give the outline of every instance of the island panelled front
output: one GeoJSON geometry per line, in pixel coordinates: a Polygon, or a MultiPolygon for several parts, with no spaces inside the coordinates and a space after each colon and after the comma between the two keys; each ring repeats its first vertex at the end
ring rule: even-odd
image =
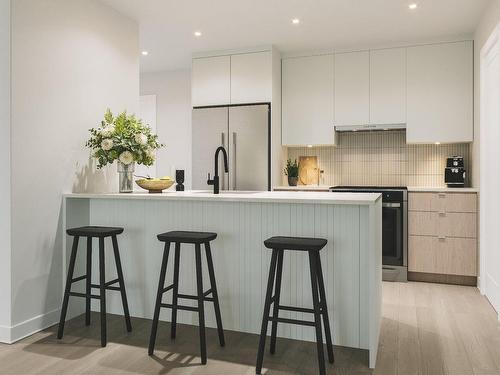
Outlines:
{"type": "MultiPolygon", "coordinates": [[[[271,251],[264,247],[263,242],[266,238],[277,235],[327,238],[328,244],[321,252],[328,304],[335,345],[369,350],[369,366],[373,368],[376,360],[380,326],[382,290],[381,271],[381,200],[379,194],[367,194],[275,192],[224,194],[217,196],[207,193],[191,192],[179,193],[173,192],[159,195],[137,194],[68,194],[64,196],[64,228],[86,225],[122,226],[126,230],[118,237],[131,316],[152,319],[163,246],[156,238],[157,234],[172,230],[188,230],[211,231],[219,234],[212,247],[224,329],[258,334],[260,330],[271,251]]],[[[281,304],[304,307],[312,307],[309,267],[306,254],[290,252],[285,255],[281,297],[281,304]]],[[[196,293],[194,250],[184,245],[181,255],[180,292],[186,294],[196,293]]],[[[310,327],[280,324],[277,332],[280,337],[311,341],[315,340],[314,329],[310,327]]],[[[123,314],[119,294],[109,292],[107,296],[108,313],[123,314]]],[[[106,278],[111,281],[116,275],[112,252],[106,251],[106,278]]],[[[85,240],[80,242],[76,275],[84,274],[85,240]]],[[[178,322],[198,325],[197,315],[190,312],[179,312],[178,322]]],[[[84,313],[84,302],[73,298],[69,317],[84,313]]],[[[312,320],[311,314],[284,311],[283,317],[312,320]]],[[[65,274],[71,246],[71,238],[66,238],[63,247],[65,274]]],[[[212,307],[207,305],[207,326],[216,327],[212,307]]],[[[162,312],[161,319],[169,322],[170,310],[162,312]]],[[[169,262],[167,281],[171,279],[173,262],[169,262]]],[[[208,273],[204,271],[204,289],[209,285],[208,273]]],[[[93,310],[99,311],[98,301],[93,301],[93,310]]],[[[94,269],[97,269],[97,257],[93,256],[94,269]]],[[[111,250],[111,242],[105,244],[111,250]]]]}

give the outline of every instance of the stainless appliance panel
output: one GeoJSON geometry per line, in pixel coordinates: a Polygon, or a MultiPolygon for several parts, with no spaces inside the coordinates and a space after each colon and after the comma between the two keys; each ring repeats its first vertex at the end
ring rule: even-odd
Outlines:
{"type": "MultiPolygon", "coordinates": [[[[209,172],[212,176],[214,172],[214,154],[217,147],[222,146],[227,149],[228,127],[228,107],[221,107],[219,108],[197,108],[192,111],[192,188],[196,190],[202,190],[209,189],[207,182],[209,172]]],[[[228,189],[228,175],[221,172],[221,190],[228,189]]],[[[219,171],[224,171],[222,161],[223,160],[219,160],[219,171]]]]}
{"type": "Polygon", "coordinates": [[[269,142],[269,121],[268,119],[269,109],[268,105],[251,105],[247,106],[239,106],[229,107],[229,137],[228,141],[229,171],[229,190],[265,191],[269,188],[268,184],[269,152],[268,148],[269,142]]]}

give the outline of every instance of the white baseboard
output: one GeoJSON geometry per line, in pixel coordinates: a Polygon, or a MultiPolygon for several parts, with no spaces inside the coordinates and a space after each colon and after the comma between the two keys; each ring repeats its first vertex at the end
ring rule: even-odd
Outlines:
{"type": "Polygon", "coordinates": [[[0,326],[0,342],[4,343],[11,344],[33,334],[49,327],[57,323],[59,319],[60,309],[56,309],[47,313],[34,317],[11,327],[0,326]]]}

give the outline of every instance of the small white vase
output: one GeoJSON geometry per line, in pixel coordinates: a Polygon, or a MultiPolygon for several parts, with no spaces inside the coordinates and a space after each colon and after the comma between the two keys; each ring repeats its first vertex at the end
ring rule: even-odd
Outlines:
{"type": "Polygon", "coordinates": [[[129,193],[133,192],[133,175],[135,168],[135,163],[133,162],[128,165],[118,161],[117,166],[119,177],[119,193],[129,193]]]}

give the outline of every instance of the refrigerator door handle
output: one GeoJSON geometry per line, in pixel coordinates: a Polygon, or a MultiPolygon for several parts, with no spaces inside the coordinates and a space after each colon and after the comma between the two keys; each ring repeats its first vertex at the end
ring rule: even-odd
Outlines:
{"type": "Polygon", "coordinates": [[[233,143],[233,190],[237,190],[237,177],[236,173],[237,169],[237,164],[236,162],[237,158],[236,153],[237,155],[237,133],[235,132],[232,133],[233,143]]]}

